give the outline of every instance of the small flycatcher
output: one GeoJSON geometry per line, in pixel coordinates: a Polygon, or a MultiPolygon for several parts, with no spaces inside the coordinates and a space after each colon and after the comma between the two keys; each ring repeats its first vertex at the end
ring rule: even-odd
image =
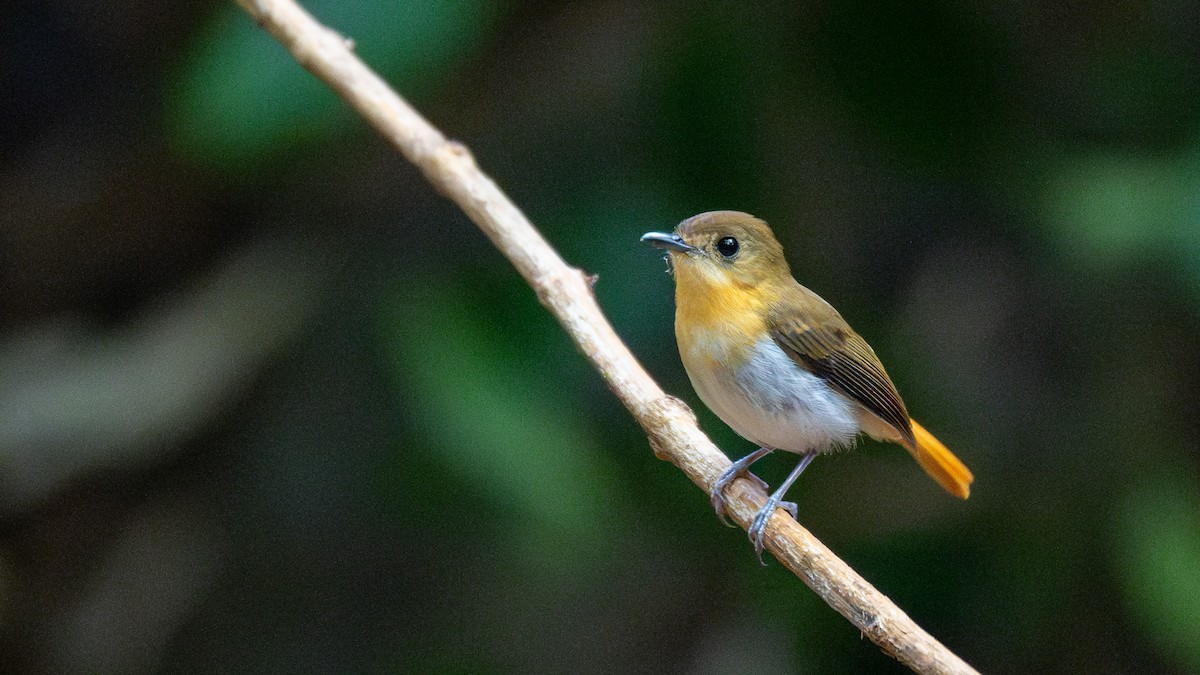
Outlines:
{"type": "Polygon", "coordinates": [[[672,234],[649,232],[641,240],[666,251],[676,282],[676,336],[681,358],[692,384],[703,402],[740,435],[761,447],[738,461],[721,475],[711,490],[711,501],[719,516],[724,519],[723,489],[738,476],[747,475],[751,464],[777,449],[801,454],[800,462],[756,515],[747,533],[761,558],[764,527],[777,506],[796,514],[795,504],[782,501],[787,491],[816,455],[849,446],[859,433],[902,445],[931,477],[954,496],[967,499],[973,475],[941,442],[908,416],[906,407],[875,353],[830,304],[794,280],[779,243],[766,223],[743,212],[719,211],[699,214],[682,222],[672,234]]]}

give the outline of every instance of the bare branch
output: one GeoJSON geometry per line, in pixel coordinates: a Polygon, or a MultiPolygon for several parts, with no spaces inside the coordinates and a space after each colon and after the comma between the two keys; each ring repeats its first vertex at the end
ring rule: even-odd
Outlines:
{"type": "MultiPolygon", "coordinates": [[[[567,265],[519,210],[477,166],[465,146],[448,140],[352,53],[349,41],[320,24],[291,0],[238,0],[239,4],[290,51],[298,62],[336,91],[423,172],[436,189],[459,205],[513,264],[646,432],[657,456],[676,465],[706,493],[730,461],[699,429],[691,409],[661,390],[618,337],[595,302],[586,274],[567,265]]],[[[941,644],[790,517],[778,510],[767,525],[765,547],[801,580],[882,649],[919,673],[973,673],[977,672],[941,644]]],[[[726,491],[730,516],[745,529],[766,499],[766,494],[749,480],[738,479],[726,491]]]]}

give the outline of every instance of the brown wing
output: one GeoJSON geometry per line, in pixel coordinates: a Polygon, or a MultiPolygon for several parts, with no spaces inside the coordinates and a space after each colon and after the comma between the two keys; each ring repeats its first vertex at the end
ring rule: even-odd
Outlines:
{"type": "Polygon", "coordinates": [[[913,441],[913,432],[905,405],[872,348],[835,313],[833,317],[810,324],[796,319],[774,319],[769,324],[770,334],[776,343],[795,361],[825,380],[837,390],[896,429],[909,441],[913,441]]]}

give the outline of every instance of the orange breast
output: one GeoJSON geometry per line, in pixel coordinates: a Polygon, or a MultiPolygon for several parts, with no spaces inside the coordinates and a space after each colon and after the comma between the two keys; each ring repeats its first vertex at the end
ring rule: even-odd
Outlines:
{"type": "Polygon", "coordinates": [[[693,378],[699,374],[694,370],[738,369],[749,359],[752,346],[766,333],[764,300],[756,289],[747,288],[725,277],[714,277],[689,265],[679,265],[677,269],[676,312],[676,336],[682,359],[693,378]]]}

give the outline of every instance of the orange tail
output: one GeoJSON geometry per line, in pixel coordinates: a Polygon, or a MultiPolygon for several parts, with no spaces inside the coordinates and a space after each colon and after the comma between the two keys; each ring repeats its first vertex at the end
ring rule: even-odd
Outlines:
{"type": "Polygon", "coordinates": [[[960,498],[965,499],[969,496],[973,476],[969,469],[936,438],[915,421],[910,419],[916,442],[915,447],[905,443],[905,447],[926,473],[947,491],[960,498]]]}

